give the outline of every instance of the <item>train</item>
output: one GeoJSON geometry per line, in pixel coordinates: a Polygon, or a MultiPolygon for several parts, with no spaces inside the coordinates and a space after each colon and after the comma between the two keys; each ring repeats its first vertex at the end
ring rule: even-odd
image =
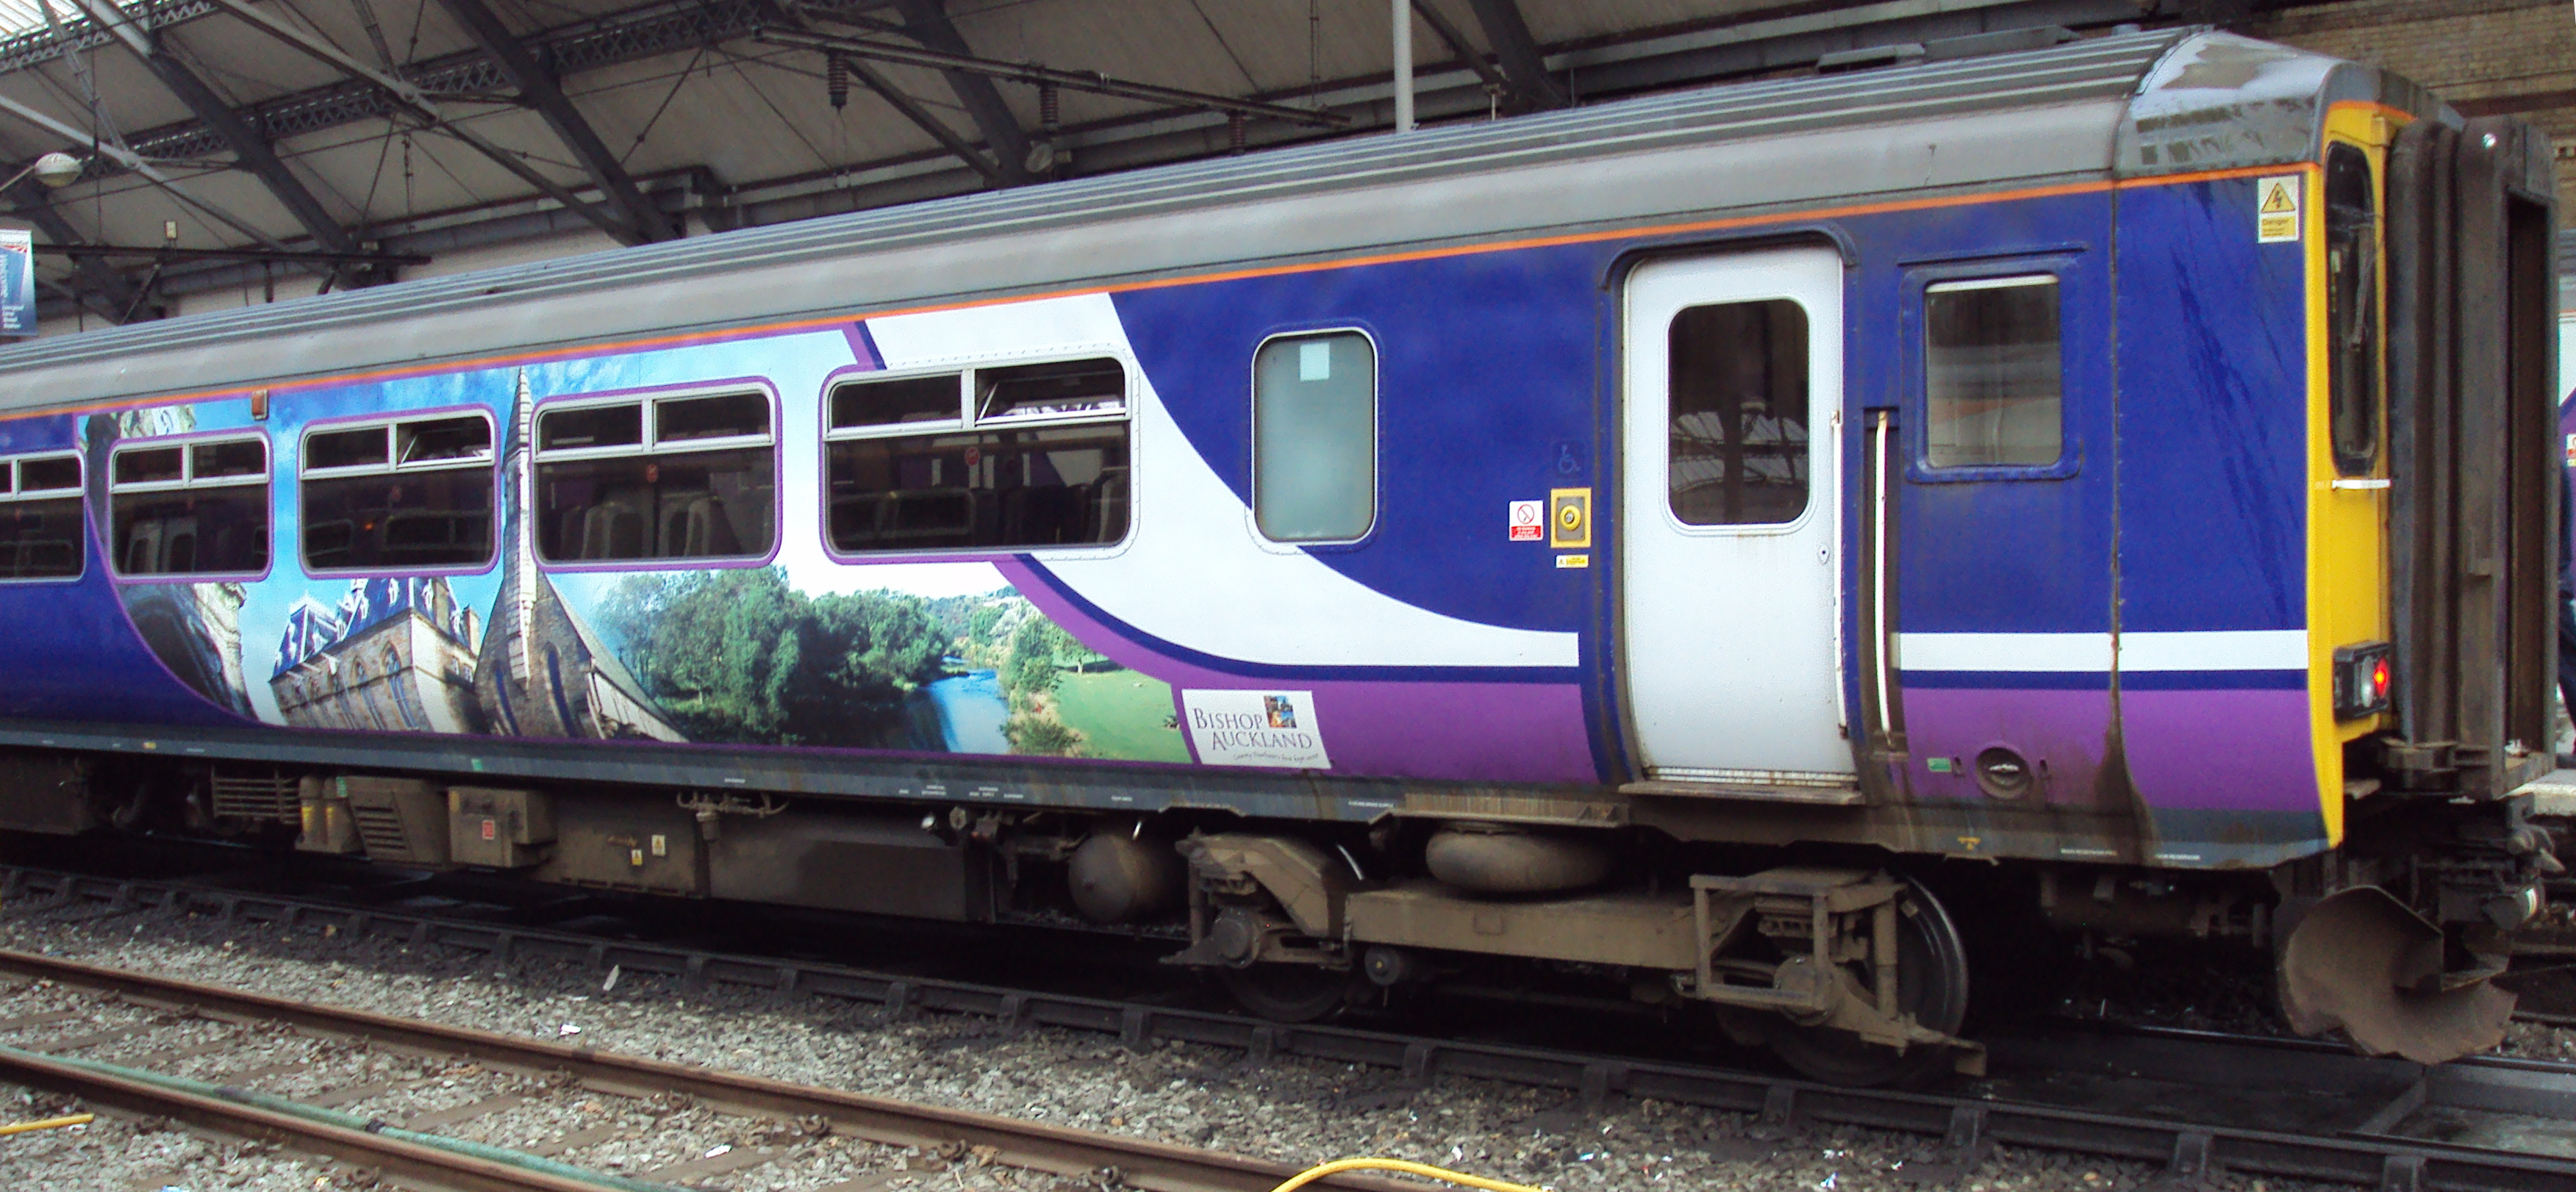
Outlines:
{"type": "Polygon", "coordinates": [[[1980,1066],[1969,1010],[2010,996],[2052,939],[2188,939],[2272,959],[2290,1026],[2430,1062],[2494,1045],[2513,1004],[2495,985],[2514,931],[2545,913],[2555,844],[2526,787],[2551,769],[2558,518],[2552,148],[2522,122],[2467,118],[2390,72],[2213,30],[2128,28],[1935,40],[1823,70],[1031,186],[26,342],[0,352],[0,824],[19,838],[177,836],[630,893],[1139,936],[1268,1017],[1296,1023],[1498,970],[1660,1008],[1670,1023],[1764,1045],[1820,1081],[1917,1082],[1980,1066]]]}

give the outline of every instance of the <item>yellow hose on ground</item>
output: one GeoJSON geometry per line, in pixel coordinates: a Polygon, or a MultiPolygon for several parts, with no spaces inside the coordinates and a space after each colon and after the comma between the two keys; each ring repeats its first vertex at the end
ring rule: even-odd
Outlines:
{"type": "Polygon", "coordinates": [[[1310,1168],[1278,1186],[1273,1192],[1291,1192],[1311,1182],[1342,1171],[1359,1170],[1384,1170],[1416,1175],[1490,1192],[1543,1192],[1536,1188],[1448,1170],[1412,1161],[1386,1158],[1353,1158],[1334,1161],[1310,1168]]]}
{"type": "Polygon", "coordinates": [[[32,1131],[52,1129],[87,1124],[94,1120],[94,1114],[83,1113],[68,1116],[0,1125],[0,1136],[32,1131]]]}

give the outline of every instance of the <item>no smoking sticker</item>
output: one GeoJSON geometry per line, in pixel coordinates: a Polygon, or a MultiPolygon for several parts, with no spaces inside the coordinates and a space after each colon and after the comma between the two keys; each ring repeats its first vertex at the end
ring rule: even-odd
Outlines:
{"type": "Polygon", "coordinates": [[[1509,502],[1508,535],[1510,541],[1517,542],[1525,541],[1536,542],[1545,540],[1545,500],[1515,500],[1509,502]]]}
{"type": "Polygon", "coordinates": [[[2295,242],[2300,239],[2303,225],[2301,215],[2302,175],[2283,175],[2260,178],[2257,184],[2258,243],[2295,242]]]}

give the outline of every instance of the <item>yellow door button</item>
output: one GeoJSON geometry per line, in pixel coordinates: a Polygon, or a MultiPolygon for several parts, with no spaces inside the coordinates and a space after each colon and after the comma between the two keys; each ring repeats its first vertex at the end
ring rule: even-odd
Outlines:
{"type": "Polygon", "coordinates": [[[1590,522],[1590,506],[1592,490],[1588,488],[1552,489],[1550,495],[1551,547],[1558,549],[1586,549],[1591,545],[1590,522]]]}

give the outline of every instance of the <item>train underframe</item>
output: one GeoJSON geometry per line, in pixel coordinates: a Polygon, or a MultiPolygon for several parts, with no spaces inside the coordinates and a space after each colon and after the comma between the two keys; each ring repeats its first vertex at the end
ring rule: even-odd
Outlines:
{"type": "Polygon", "coordinates": [[[1769,1047],[1806,1076],[1843,1084],[1905,1083],[1983,1069],[1969,1010],[2042,1000],[2068,952],[2123,955],[2145,940],[2186,940],[2276,962],[2282,1011],[2304,1033],[2340,1029],[2362,1049],[2434,1062],[2497,1043],[2513,1002],[2490,982],[2518,950],[2563,950],[2570,939],[2562,822],[2533,816],[2531,798],[2356,799],[2346,846],[2265,870],[2217,871],[1909,856],[1857,844],[1749,844],[1686,840],[1658,826],[1587,828],[1469,819],[1385,819],[1370,825],[1253,821],[1214,810],[1129,814],[949,803],[885,804],[741,793],[582,785],[469,787],[444,778],[249,768],[100,755],[18,753],[0,758],[0,829],[36,834],[130,833],[210,839],[429,870],[469,869],[626,894],[718,899],[965,922],[1022,922],[1168,939],[1168,962],[1207,972],[1256,1015],[1301,1022],[1455,983],[1533,980],[1664,1008],[1675,1020],[1769,1047]]]}

